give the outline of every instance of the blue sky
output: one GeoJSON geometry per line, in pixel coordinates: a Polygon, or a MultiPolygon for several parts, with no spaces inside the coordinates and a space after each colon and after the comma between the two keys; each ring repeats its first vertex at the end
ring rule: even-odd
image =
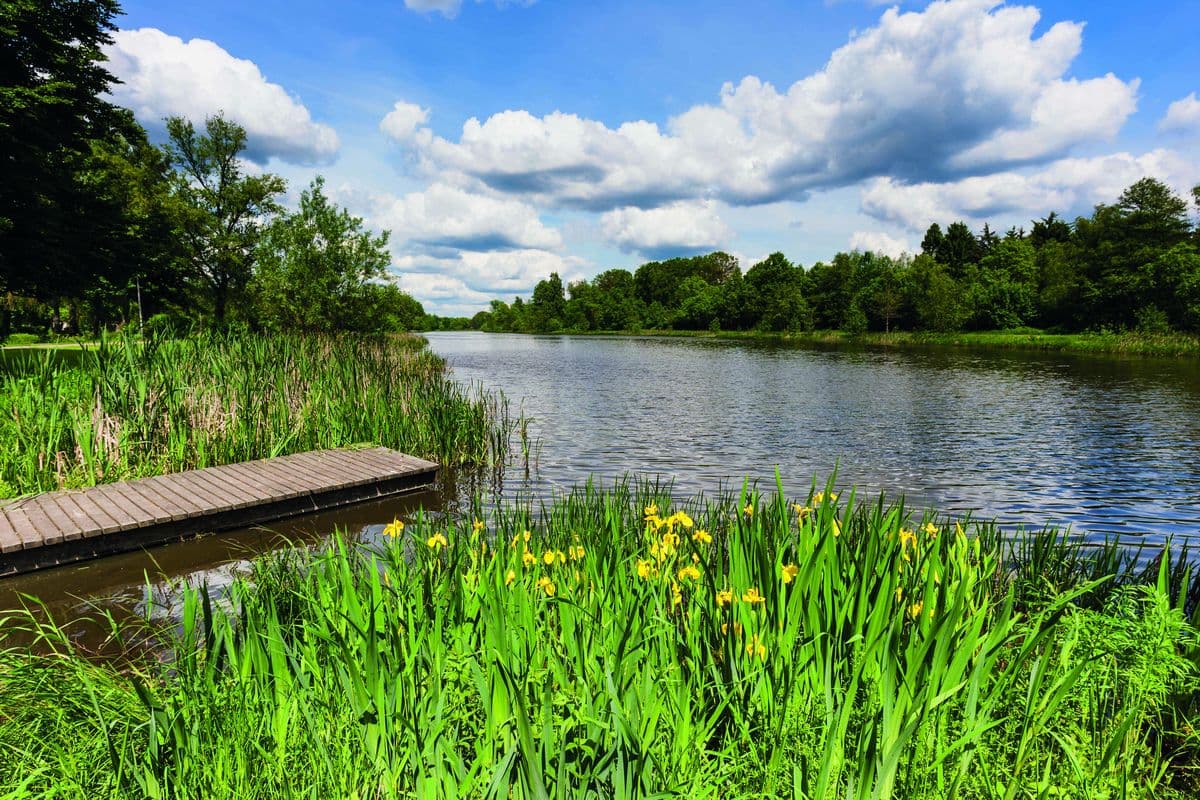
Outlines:
{"type": "Polygon", "coordinates": [[[316,173],[324,174],[335,198],[376,228],[392,230],[393,269],[403,285],[435,313],[471,314],[493,298],[525,294],[552,269],[568,280],[656,258],[721,248],[739,255],[744,269],[774,249],[807,266],[849,247],[897,253],[913,250],[930,221],[1019,226],[1052,210],[1083,213],[1148,173],[1182,190],[1200,182],[1200,14],[1193,2],[1027,4],[966,0],[889,5],[853,0],[801,2],[597,2],[430,0],[172,3],[126,0],[109,66],[124,82],[113,94],[156,133],[168,114],[202,118],[221,110],[249,130],[248,168],[282,173],[295,195],[316,173]]]}

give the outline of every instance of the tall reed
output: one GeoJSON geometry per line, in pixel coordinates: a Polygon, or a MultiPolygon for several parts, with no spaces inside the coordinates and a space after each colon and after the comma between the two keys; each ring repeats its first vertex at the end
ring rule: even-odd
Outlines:
{"type": "Polygon", "coordinates": [[[864,798],[1191,797],[1197,788],[1197,635],[1191,619],[1194,571],[1169,550],[1151,569],[1123,560],[1119,577],[1108,573],[1109,557],[1052,530],[1029,533],[1036,545],[1016,546],[988,524],[915,517],[902,506],[837,497],[827,488],[796,503],[757,494],[677,504],[651,486],[622,484],[603,492],[587,485],[543,509],[514,505],[456,524],[418,516],[392,524],[377,540],[269,555],[219,603],[186,587],[178,625],[162,631],[169,663],[135,662],[123,672],[79,658],[67,634],[24,613],[7,620],[7,630],[35,627],[42,655],[16,647],[0,653],[0,766],[0,784],[13,796],[99,797],[864,798]],[[1035,568],[1053,578],[1052,592],[1035,583],[1035,568]]]}
{"type": "Polygon", "coordinates": [[[32,354],[0,376],[0,496],[72,487],[273,456],[297,451],[372,442],[453,465],[495,463],[506,456],[511,425],[504,400],[453,384],[443,363],[418,337],[375,338],[289,335],[265,336],[204,334],[181,340],[112,338],[80,353],[74,364],[51,353],[32,354]]]}

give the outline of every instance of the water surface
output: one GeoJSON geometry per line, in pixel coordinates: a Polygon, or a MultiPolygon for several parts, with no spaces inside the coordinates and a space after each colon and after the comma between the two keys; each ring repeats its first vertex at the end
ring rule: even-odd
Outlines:
{"type": "MultiPolygon", "coordinates": [[[[514,409],[528,415],[529,473],[519,452],[500,486],[491,486],[493,502],[520,496],[547,499],[590,477],[606,483],[632,472],[672,480],[679,494],[738,488],[745,478],[771,489],[777,468],[789,493],[799,496],[837,470],[837,486],[871,494],[906,495],[909,505],[988,517],[1010,526],[1067,525],[1089,539],[1114,534],[1153,544],[1169,536],[1200,539],[1200,362],[959,349],[882,350],[816,349],[717,339],[531,336],[472,333],[429,333],[432,349],[447,359],[457,380],[504,392],[514,409]]],[[[317,544],[338,528],[359,539],[378,537],[384,524],[421,508],[450,513],[483,485],[446,471],[433,491],[280,522],[271,530],[244,530],[0,581],[0,609],[14,606],[22,593],[41,597],[61,617],[76,616],[94,604],[119,614],[144,613],[164,598],[163,575],[221,589],[256,553],[292,543],[317,544]]]]}
{"type": "Polygon", "coordinates": [[[1200,365],[1193,361],[942,348],[913,350],[814,349],[718,339],[533,336],[468,333],[428,334],[433,349],[448,359],[457,379],[503,391],[531,420],[538,471],[528,482],[510,473],[507,490],[546,495],[593,476],[607,480],[633,470],[671,478],[680,492],[711,491],[750,479],[770,485],[777,467],[789,492],[804,493],[815,475],[822,481],[836,469],[839,485],[892,496],[904,493],[911,503],[954,513],[974,512],[1008,525],[1068,525],[1087,537],[1114,534],[1151,538],[1200,534],[1200,365]]]}

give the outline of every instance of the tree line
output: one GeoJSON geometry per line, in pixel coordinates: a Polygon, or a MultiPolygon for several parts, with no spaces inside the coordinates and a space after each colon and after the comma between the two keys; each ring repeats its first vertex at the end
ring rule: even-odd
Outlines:
{"type": "Polygon", "coordinates": [[[299,207],[289,211],[280,204],[287,187],[282,177],[246,168],[247,131],[221,115],[209,117],[200,128],[181,116],[166,119],[167,145],[155,146],[130,112],[103,99],[116,80],[104,67],[103,45],[109,44],[119,6],[114,0],[0,0],[0,156],[4,177],[0,182],[0,344],[14,331],[85,333],[137,323],[270,329],[383,331],[420,328],[425,310],[387,278],[387,234],[372,235],[360,220],[330,201],[320,176],[301,193],[299,207]]]}
{"type": "MultiPolygon", "coordinates": [[[[868,251],[843,252],[806,269],[775,252],[743,273],[736,258],[722,252],[644,263],[635,270],[613,269],[566,287],[557,273],[539,282],[528,300],[517,296],[510,304],[499,299],[469,320],[440,320],[438,326],[514,332],[631,331],[654,329],[800,332],[818,329],[856,333],[899,330],[948,332],[1033,327],[1057,331],[1134,330],[1150,333],[1200,331],[1200,227],[1192,224],[1187,201],[1153,177],[1133,183],[1120,197],[1071,222],[1054,213],[1033,222],[1030,229],[1012,228],[1000,236],[986,224],[977,234],[965,222],[930,226],[916,255],[894,258],[868,251]]],[[[1193,200],[1200,208],[1200,187],[1194,188],[1193,200]]]]}

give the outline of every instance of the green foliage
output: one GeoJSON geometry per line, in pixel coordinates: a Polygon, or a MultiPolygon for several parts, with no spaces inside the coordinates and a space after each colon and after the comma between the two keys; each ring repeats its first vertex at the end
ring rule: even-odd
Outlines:
{"type": "Polygon", "coordinates": [[[135,658],[116,667],[82,658],[64,629],[43,622],[40,612],[10,616],[0,650],[0,784],[13,797],[511,797],[858,798],[972,799],[1195,796],[1196,749],[1188,744],[1197,684],[1196,631],[1187,620],[1187,555],[1162,559],[1158,570],[1132,571],[1107,548],[1096,553],[1055,530],[1029,533],[1019,548],[991,526],[914,516],[905,507],[811,492],[797,503],[744,490],[741,496],[676,503],[657,486],[620,484],[605,492],[583,486],[541,510],[509,503],[482,519],[444,520],[419,513],[360,544],[333,543],[320,553],[299,549],[267,556],[214,600],[201,587],[179,586],[178,618],[146,626],[108,621],[116,642],[163,641],[170,659],[135,658]],[[1053,594],[1026,591],[1042,572],[1058,582],[1053,594]]]}
{"type": "MultiPolygon", "coordinates": [[[[724,253],[648,262],[635,271],[609,270],[593,280],[573,283],[566,303],[496,303],[470,321],[473,328],[496,331],[553,331],[555,319],[570,331],[707,330],[803,333],[816,329],[859,334],[903,330],[943,334],[969,330],[1010,330],[1034,325],[1064,331],[1135,329],[1158,336],[1167,331],[1200,332],[1200,232],[1190,224],[1186,202],[1157,180],[1147,177],[1128,188],[1114,205],[1099,205],[1092,216],[1068,223],[1053,212],[1033,223],[1029,234],[1015,227],[1000,238],[986,223],[977,237],[964,222],[931,225],[924,237],[920,256],[893,258],[870,252],[840,253],[805,270],[775,252],[742,274],[735,259],[724,253]],[[1153,326],[1145,315],[1152,307],[1166,317],[1166,328],[1156,314],[1153,326]]],[[[558,296],[546,284],[543,297],[558,296]]]]}
{"type": "Polygon", "coordinates": [[[491,463],[507,451],[507,419],[504,404],[457,387],[445,373],[444,364],[418,337],[390,337],[203,334],[185,339],[102,340],[98,347],[78,351],[78,358],[69,363],[50,351],[34,351],[20,368],[0,375],[0,405],[9,411],[0,418],[0,479],[20,493],[75,487],[369,441],[450,464],[491,463]]]}
{"type": "Polygon", "coordinates": [[[271,174],[245,175],[238,157],[246,147],[246,132],[241,126],[219,115],[207,118],[204,133],[198,133],[193,123],[181,117],[167,119],[167,130],[171,141],[168,150],[173,165],[178,168],[176,192],[182,207],[182,224],[193,269],[205,286],[217,326],[225,325],[230,305],[238,306],[244,301],[246,288],[251,279],[259,239],[263,231],[262,217],[279,211],[276,197],[286,189],[283,179],[271,174]]]}
{"type": "Polygon", "coordinates": [[[408,327],[387,327],[413,324],[424,313],[419,305],[405,305],[405,296],[397,287],[372,283],[383,278],[390,261],[386,234],[375,236],[363,229],[362,220],[333,205],[324,194],[324,179],[318,176],[301,195],[299,210],[277,216],[264,230],[257,244],[257,268],[248,290],[253,300],[255,323],[272,330],[326,331],[337,330],[404,330],[408,327]]]}
{"type": "Polygon", "coordinates": [[[88,252],[74,231],[79,206],[88,204],[88,192],[75,179],[75,171],[90,152],[89,140],[103,135],[116,110],[102,98],[114,79],[104,67],[102,48],[109,43],[119,5],[113,0],[8,0],[0,4],[0,151],[3,155],[4,175],[0,183],[0,291],[41,295],[52,290],[44,276],[58,268],[69,268],[88,252]]]}

